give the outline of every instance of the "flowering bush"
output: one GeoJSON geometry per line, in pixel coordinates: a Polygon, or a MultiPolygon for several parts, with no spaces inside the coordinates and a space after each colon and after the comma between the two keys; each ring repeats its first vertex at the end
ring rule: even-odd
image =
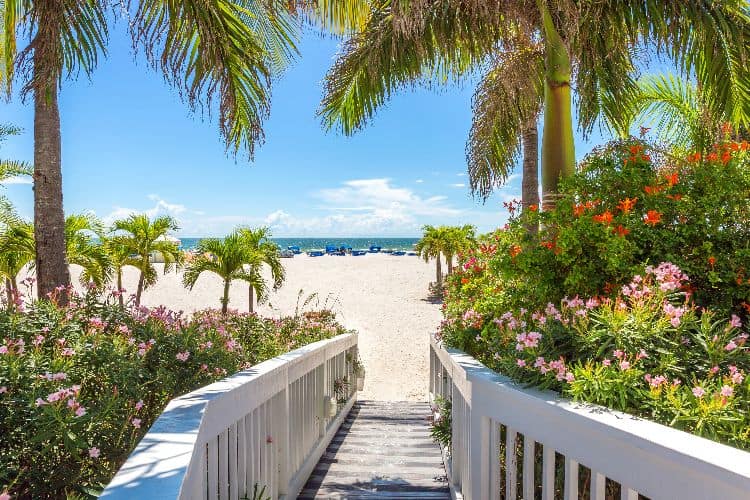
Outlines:
{"type": "Polygon", "coordinates": [[[750,357],[747,345],[748,334],[737,314],[723,320],[708,309],[699,311],[686,288],[688,277],[673,263],[663,263],[656,267],[647,266],[643,275],[635,275],[615,297],[565,298],[558,304],[549,303],[536,310],[523,309],[488,318],[470,310],[459,318],[444,320],[440,334],[447,343],[471,352],[490,367],[522,382],[556,390],[567,396],[642,416],[742,448],[750,448],[750,416],[747,411],[750,389],[746,376],[750,369],[750,357]]]}
{"type": "Polygon", "coordinates": [[[747,143],[720,143],[704,158],[693,154],[684,161],[649,154],[643,143],[632,141],[613,144],[587,157],[577,174],[564,182],[555,208],[541,213],[535,206],[521,214],[516,203],[508,204],[513,216],[504,228],[482,238],[477,248],[460,257],[459,269],[448,279],[443,322],[439,333],[448,344],[467,351],[491,367],[522,382],[559,391],[564,395],[635,414],[743,448],[750,448],[750,418],[746,409],[750,394],[746,377],[750,364],[746,343],[750,293],[750,173],[747,143]],[[528,227],[539,224],[539,232],[529,233],[528,227]]]}
{"type": "Polygon", "coordinates": [[[655,160],[640,141],[610,145],[585,159],[578,173],[563,183],[555,210],[540,212],[533,207],[521,214],[516,203],[507,204],[513,216],[506,227],[486,237],[482,246],[462,258],[461,266],[449,281],[451,316],[472,309],[484,314],[520,307],[531,308],[558,301],[565,296],[610,296],[646,265],[667,261],[675,263],[690,276],[693,295],[696,305],[742,316],[750,313],[750,160],[747,143],[722,143],[703,159],[693,154],[684,162],[666,156],[655,160]],[[536,223],[542,227],[537,234],[529,234],[525,228],[536,223]]]}
{"type": "Polygon", "coordinates": [[[231,313],[225,316],[213,310],[201,311],[189,318],[164,308],[120,308],[112,298],[102,299],[90,294],[86,296],[73,296],[70,307],[58,307],[53,300],[34,303],[28,312],[0,311],[0,435],[0,493],[9,492],[13,497],[58,498],[73,494],[94,496],[108,482],[170,399],[294,348],[345,332],[330,312],[308,312],[296,317],[265,319],[252,314],[231,313]]]}

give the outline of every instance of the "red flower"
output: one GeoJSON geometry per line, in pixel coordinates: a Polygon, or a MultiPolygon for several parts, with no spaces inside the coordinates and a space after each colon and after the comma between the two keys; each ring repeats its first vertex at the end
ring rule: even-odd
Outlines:
{"type": "Polygon", "coordinates": [[[615,234],[616,234],[621,237],[623,237],[630,233],[630,231],[622,225],[618,225],[614,230],[615,234]]]}
{"type": "Polygon", "coordinates": [[[652,227],[661,222],[661,215],[658,211],[654,210],[649,210],[646,215],[644,219],[645,223],[652,226],[652,227]]]}
{"type": "Polygon", "coordinates": [[[716,262],[716,258],[713,256],[709,256],[708,258],[708,262],[711,267],[713,268],[716,262]]]}
{"type": "Polygon", "coordinates": [[[469,283],[469,279],[467,278],[462,278],[461,281],[462,284],[466,284],[469,283]]]}
{"type": "Polygon", "coordinates": [[[670,187],[671,187],[677,184],[679,179],[678,177],[678,173],[677,172],[668,173],[665,177],[670,187]]]}
{"type": "Polygon", "coordinates": [[[509,250],[509,253],[512,258],[514,258],[519,254],[521,253],[522,249],[519,245],[512,245],[509,250]]]}
{"type": "Polygon", "coordinates": [[[646,186],[645,185],[644,190],[648,195],[654,195],[659,193],[663,188],[659,186],[646,186]]]}
{"type": "Polygon", "coordinates": [[[531,204],[533,205],[529,205],[529,207],[528,207],[530,211],[535,212],[538,210],[538,205],[536,204],[531,204]]]}
{"type": "Polygon", "coordinates": [[[635,198],[626,198],[618,203],[618,208],[624,213],[630,213],[637,202],[638,198],[635,198]]]}
{"type": "Polygon", "coordinates": [[[599,215],[595,215],[592,219],[596,222],[607,224],[611,223],[613,219],[613,214],[608,210],[603,213],[599,215]]]}

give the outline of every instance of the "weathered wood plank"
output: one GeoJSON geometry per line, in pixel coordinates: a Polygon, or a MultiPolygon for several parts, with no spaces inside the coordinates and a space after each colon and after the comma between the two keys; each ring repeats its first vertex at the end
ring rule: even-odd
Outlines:
{"type": "Polygon", "coordinates": [[[450,498],[440,451],[430,436],[428,421],[430,410],[426,403],[403,402],[376,402],[360,401],[355,405],[313,472],[299,498],[450,498]]]}

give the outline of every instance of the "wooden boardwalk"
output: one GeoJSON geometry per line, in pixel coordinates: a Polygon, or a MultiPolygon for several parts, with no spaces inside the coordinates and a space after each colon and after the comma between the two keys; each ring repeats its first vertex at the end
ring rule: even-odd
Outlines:
{"type": "Polygon", "coordinates": [[[368,498],[412,498],[451,499],[439,447],[430,436],[428,419],[430,412],[428,403],[399,402],[359,401],[354,406],[324,454],[300,495],[300,499],[325,498],[363,499],[368,498]]]}

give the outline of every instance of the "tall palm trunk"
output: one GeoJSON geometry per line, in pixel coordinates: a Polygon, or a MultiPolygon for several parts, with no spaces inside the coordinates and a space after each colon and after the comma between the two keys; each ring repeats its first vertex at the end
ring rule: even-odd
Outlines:
{"type": "Polygon", "coordinates": [[[254,291],[253,286],[249,286],[249,312],[252,313],[254,312],[254,291]]]}
{"type": "Polygon", "coordinates": [[[137,287],[135,302],[135,306],[138,307],[140,306],[142,293],[145,285],[145,272],[141,270],[137,287]]]}
{"type": "Polygon", "coordinates": [[[222,301],[222,314],[226,316],[228,309],[230,282],[229,280],[224,280],[224,285],[222,301]]]}
{"type": "Polygon", "coordinates": [[[122,289],[123,291],[122,280],[122,268],[120,267],[117,271],[117,280],[118,298],[119,304],[121,308],[124,307],[124,299],[122,289]]]}
{"type": "MultiPolygon", "coordinates": [[[[34,223],[34,233],[36,250],[35,263],[39,298],[44,298],[57,287],[61,285],[66,287],[71,283],[66,255],[66,244],[65,240],[61,164],[61,139],[57,81],[46,84],[40,83],[34,86],[34,223]]],[[[67,304],[67,293],[64,291],[58,295],[58,303],[67,304]]],[[[35,74],[38,63],[35,53],[35,74]]]]}
{"type": "Polygon", "coordinates": [[[436,258],[436,283],[438,287],[438,288],[442,288],[442,267],[440,255],[439,253],[436,258]]]}
{"type": "Polygon", "coordinates": [[[6,278],[5,286],[6,290],[7,308],[9,311],[13,309],[15,304],[14,298],[14,294],[13,285],[10,278],[6,278]]]}
{"type": "Polygon", "coordinates": [[[571,83],[571,64],[567,48],[556,29],[546,4],[546,0],[537,0],[543,18],[546,59],[544,119],[544,127],[542,143],[542,199],[545,210],[555,206],[559,179],[574,174],[575,162],[575,151],[573,133],[571,83]]]}
{"type": "MultiPolygon", "coordinates": [[[[538,131],[536,117],[527,124],[522,133],[523,155],[522,190],[522,204],[525,209],[533,205],[539,206],[538,169],[538,131]]],[[[536,224],[529,224],[526,230],[533,234],[537,233],[538,227],[536,224]]]]}

